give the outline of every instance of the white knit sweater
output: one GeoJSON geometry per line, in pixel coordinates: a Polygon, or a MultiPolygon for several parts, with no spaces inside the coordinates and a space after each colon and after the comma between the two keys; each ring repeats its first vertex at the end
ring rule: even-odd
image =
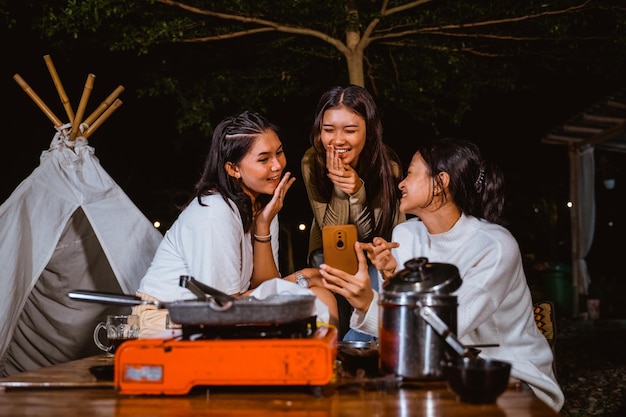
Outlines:
{"type": "MultiPolygon", "coordinates": [[[[229,294],[241,293],[249,289],[253,265],[253,247],[250,233],[244,233],[243,226],[239,212],[232,201],[226,202],[220,194],[216,194],[202,197],[203,206],[195,199],[183,211],[165,235],[146,274],[142,280],[138,291],[164,301],[170,301],[195,298],[195,295],[185,288],[179,286],[179,275],[189,275],[210,286],[229,294]]],[[[279,232],[278,216],[275,216],[270,226],[274,259],[278,266],[279,232]]]]}
{"type": "MultiPolygon", "coordinates": [[[[506,361],[512,364],[511,375],[529,384],[537,396],[557,411],[562,408],[564,397],[553,372],[553,353],[547,341],[538,329],[534,320],[532,301],[524,272],[519,248],[515,239],[506,228],[469,216],[462,215],[452,229],[444,233],[431,235],[420,220],[413,218],[395,227],[392,240],[401,244],[393,253],[402,269],[406,260],[425,256],[429,262],[453,264],[458,268],[463,281],[461,286],[454,294],[458,298],[457,321],[457,336],[464,345],[489,344],[499,344],[497,348],[482,348],[481,356],[506,361]]],[[[379,298],[377,293],[366,314],[356,311],[351,318],[351,326],[360,331],[375,335],[378,331],[379,298]]]]}

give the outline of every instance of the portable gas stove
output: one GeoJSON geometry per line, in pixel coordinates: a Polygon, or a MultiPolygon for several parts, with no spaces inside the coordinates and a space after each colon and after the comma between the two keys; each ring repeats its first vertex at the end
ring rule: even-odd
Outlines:
{"type": "Polygon", "coordinates": [[[332,381],[337,350],[337,329],[330,327],[316,327],[315,317],[301,321],[274,325],[216,326],[183,326],[183,340],[142,339],[126,341],[115,352],[114,379],[115,386],[120,394],[161,394],[180,395],[187,394],[194,386],[302,386],[320,389],[332,381]]]}

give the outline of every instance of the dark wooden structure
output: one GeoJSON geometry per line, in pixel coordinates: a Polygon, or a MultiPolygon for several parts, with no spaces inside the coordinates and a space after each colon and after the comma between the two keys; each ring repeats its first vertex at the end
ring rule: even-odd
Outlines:
{"type": "Polygon", "coordinates": [[[583,283],[589,278],[582,275],[587,274],[586,267],[582,268],[580,263],[584,263],[584,255],[580,255],[580,241],[586,232],[582,229],[589,219],[584,219],[581,211],[585,204],[593,203],[595,212],[595,195],[593,187],[596,168],[593,160],[584,162],[582,154],[596,149],[605,151],[626,153],[626,88],[614,93],[594,104],[553,129],[542,138],[542,143],[549,144],[566,145],[568,149],[570,165],[570,198],[573,204],[571,212],[572,264],[573,310],[573,315],[577,316],[579,312],[579,294],[587,294],[587,289],[583,283]]]}

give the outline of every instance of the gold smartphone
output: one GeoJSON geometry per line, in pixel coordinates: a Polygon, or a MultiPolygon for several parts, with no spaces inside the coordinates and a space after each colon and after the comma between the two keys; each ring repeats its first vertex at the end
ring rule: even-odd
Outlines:
{"type": "Polygon", "coordinates": [[[355,225],[350,224],[344,225],[331,225],[323,227],[322,231],[324,263],[332,267],[340,269],[347,273],[354,274],[358,271],[358,261],[354,245],[357,241],[357,230],[355,225]]]}

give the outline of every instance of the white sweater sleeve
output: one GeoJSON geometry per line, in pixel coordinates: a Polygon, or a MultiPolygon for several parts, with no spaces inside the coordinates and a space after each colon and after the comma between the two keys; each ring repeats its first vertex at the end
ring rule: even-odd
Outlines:
{"type": "Polygon", "coordinates": [[[366,313],[364,315],[362,311],[355,309],[352,314],[350,322],[350,327],[361,332],[378,337],[379,305],[378,307],[379,294],[374,290],[374,296],[366,313]]]}

